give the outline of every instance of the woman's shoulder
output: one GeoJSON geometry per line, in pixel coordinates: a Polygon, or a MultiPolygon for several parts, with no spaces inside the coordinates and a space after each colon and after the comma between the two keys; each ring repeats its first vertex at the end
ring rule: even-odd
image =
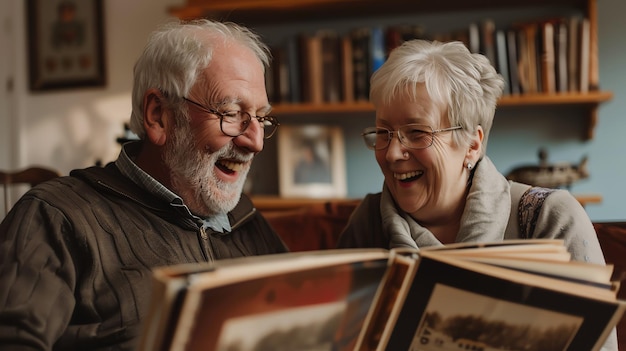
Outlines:
{"type": "Polygon", "coordinates": [[[363,199],[362,203],[376,203],[380,204],[382,192],[378,192],[378,193],[367,193],[363,199]]]}
{"type": "Polygon", "coordinates": [[[545,228],[545,224],[554,224],[566,222],[579,222],[583,219],[588,222],[588,218],[583,207],[569,191],[562,189],[546,188],[511,182],[511,213],[512,219],[517,218],[520,234],[524,237],[532,237],[536,227],[545,228]]]}
{"type": "MultiPolygon", "coordinates": [[[[520,232],[525,233],[529,236],[537,236],[536,231],[548,230],[549,231],[558,230],[565,227],[572,228],[578,225],[590,227],[591,222],[584,208],[572,194],[568,190],[528,186],[519,198],[517,205],[517,215],[520,227],[520,232]]],[[[516,201],[512,195],[512,202],[516,201]]]]}
{"type": "Polygon", "coordinates": [[[369,193],[364,196],[362,200],[353,212],[352,217],[357,217],[360,221],[369,220],[380,217],[380,211],[381,193],[369,193]]]}

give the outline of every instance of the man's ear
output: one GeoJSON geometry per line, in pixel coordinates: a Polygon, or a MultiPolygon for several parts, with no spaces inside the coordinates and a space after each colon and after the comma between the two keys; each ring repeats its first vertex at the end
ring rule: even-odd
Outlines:
{"type": "Polygon", "coordinates": [[[469,147],[466,155],[466,159],[470,160],[474,165],[478,162],[482,156],[482,143],[484,139],[484,132],[481,126],[478,126],[474,134],[471,139],[469,147]]]}
{"type": "Polygon", "coordinates": [[[167,138],[169,128],[171,128],[171,114],[165,105],[164,96],[158,89],[149,89],[144,93],[143,105],[144,117],[143,115],[144,130],[145,128],[147,138],[154,144],[159,146],[163,146],[167,138]]]}

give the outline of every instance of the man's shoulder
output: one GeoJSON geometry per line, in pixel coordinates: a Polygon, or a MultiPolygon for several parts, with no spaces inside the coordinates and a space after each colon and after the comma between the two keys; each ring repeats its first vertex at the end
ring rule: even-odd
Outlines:
{"type": "Polygon", "coordinates": [[[97,166],[93,166],[85,168],[79,169],[75,169],[70,172],[70,177],[79,179],[84,182],[91,183],[96,183],[104,181],[108,182],[113,181],[119,181],[120,178],[125,178],[114,163],[110,163],[103,167],[97,166]]]}
{"type": "Polygon", "coordinates": [[[51,179],[47,181],[40,183],[29,189],[25,196],[29,196],[41,199],[52,199],[56,200],[60,197],[66,197],[78,194],[85,197],[94,187],[97,177],[93,176],[86,176],[86,174],[103,172],[102,167],[91,167],[86,169],[80,169],[72,170],[69,175],[65,175],[51,179]],[[90,170],[90,168],[94,168],[94,170],[90,170]]]}

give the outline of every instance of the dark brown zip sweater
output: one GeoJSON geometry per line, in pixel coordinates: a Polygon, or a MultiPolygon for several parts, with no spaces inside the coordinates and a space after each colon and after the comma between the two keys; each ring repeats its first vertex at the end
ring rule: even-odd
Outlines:
{"type": "Polygon", "coordinates": [[[234,210],[228,214],[232,229],[229,234],[202,230],[194,218],[181,212],[127,180],[112,163],[103,168],[95,167],[71,172],[70,176],[58,178],[33,188],[20,199],[0,225],[0,350],[133,350],[141,326],[141,322],[149,303],[151,288],[151,269],[158,266],[209,261],[235,257],[286,252],[287,248],[244,194],[234,210]]]}

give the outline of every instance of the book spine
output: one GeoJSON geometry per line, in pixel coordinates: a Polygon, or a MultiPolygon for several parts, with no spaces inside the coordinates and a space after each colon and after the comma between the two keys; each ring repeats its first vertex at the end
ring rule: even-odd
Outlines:
{"type": "Polygon", "coordinates": [[[479,43],[481,42],[480,37],[480,31],[477,23],[470,23],[469,27],[468,28],[469,48],[470,52],[475,53],[479,53],[480,51],[481,44],[479,43]]]}
{"type": "Polygon", "coordinates": [[[273,79],[272,77],[273,86],[273,101],[278,103],[289,102],[289,92],[290,88],[289,83],[289,71],[286,51],[286,47],[276,47],[272,49],[273,54],[272,69],[273,79]]]}
{"type": "Polygon", "coordinates": [[[556,30],[556,36],[555,43],[556,49],[555,53],[556,57],[557,83],[557,91],[562,93],[567,92],[568,88],[568,69],[567,52],[568,30],[566,23],[564,21],[560,21],[557,25],[556,30]]]}
{"type": "Polygon", "coordinates": [[[384,33],[381,27],[373,27],[371,30],[371,41],[370,45],[371,59],[371,65],[370,72],[372,73],[379,69],[384,63],[386,58],[385,50],[385,46],[384,33]]]}
{"type": "Polygon", "coordinates": [[[496,33],[497,62],[497,69],[505,81],[504,94],[506,95],[511,94],[510,83],[509,67],[507,51],[506,34],[504,30],[497,30],[496,33]]]}
{"type": "Polygon", "coordinates": [[[303,34],[301,37],[301,43],[302,71],[302,81],[303,101],[308,103],[319,104],[323,102],[322,61],[321,46],[321,38],[317,35],[311,35],[303,34]]]}
{"type": "Polygon", "coordinates": [[[353,63],[353,56],[352,43],[349,36],[346,35],[341,37],[340,42],[341,66],[341,76],[342,100],[345,102],[354,102],[354,78],[353,74],[354,70],[353,63]]]}
{"type": "Polygon", "coordinates": [[[495,39],[495,24],[493,20],[489,19],[482,20],[480,31],[481,38],[480,43],[480,52],[488,58],[492,65],[492,66],[497,68],[496,58],[495,39]]]}
{"type": "Polygon", "coordinates": [[[332,32],[325,32],[320,34],[321,45],[322,75],[322,87],[323,101],[329,103],[335,103],[340,101],[341,97],[341,84],[340,63],[339,59],[340,55],[339,48],[339,39],[336,33],[332,32]]]}
{"type": "Polygon", "coordinates": [[[546,21],[541,28],[541,60],[540,58],[541,66],[541,70],[540,70],[542,86],[542,91],[546,93],[556,93],[555,64],[555,49],[554,44],[555,40],[554,33],[554,27],[552,23],[546,21]]]}
{"type": "Polygon", "coordinates": [[[351,32],[353,54],[354,98],[358,101],[367,101],[369,96],[369,76],[370,76],[368,68],[370,66],[369,61],[369,54],[370,32],[368,28],[361,28],[351,32]]]}
{"type": "Polygon", "coordinates": [[[579,91],[579,48],[579,24],[580,22],[578,17],[573,16],[568,19],[568,75],[569,79],[568,84],[568,92],[575,92],[579,91]]]}
{"type": "Polygon", "coordinates": [[[581,20],[580,27],[580,43],[579,47],[580,51],[580,57],[579,62],[580,68],[579,83],[580,85],[578,90],[582,93],[587,93],[589,90],[590,46],[590,23],[588,19],[585,18],[581,20]]]}
{"type": "Polygon", "coordinates": [[[291,37],[287,42],[287,55],[289,74],[289,101],[292,103],[298,103],[302,101],[301,90],[301,81],[300,76],[301,72],[300,65],[300,58],[297,37],[291,37]]]}
{"type": "Polygon", "coordinates": [[[509,85],[511,94],[516,95],[520,94],[519,71],[518,62],[517,39],[517,32],[511,29],[507,31],[507,49],[509,68],[510,77],[509,81],[509,85]]]}

